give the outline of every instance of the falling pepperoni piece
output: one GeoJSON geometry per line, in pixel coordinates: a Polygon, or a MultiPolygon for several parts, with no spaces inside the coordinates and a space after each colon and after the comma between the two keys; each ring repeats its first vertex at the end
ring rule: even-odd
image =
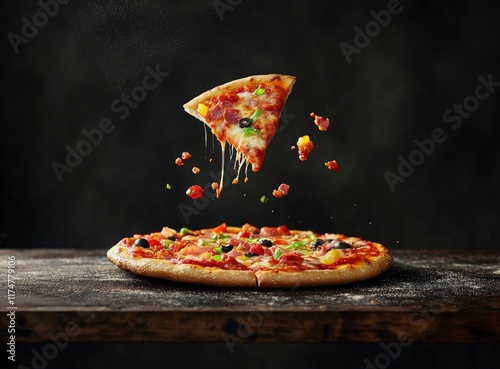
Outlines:
{"type": "Polygon", "coordinates": [[[273,196],[277,198],[281,198],[284,196],[288,195],[290,187],[290,186],[284,183],[282,183],[278,188],[278,189],[273,190],[273,196]]]}
{"type": "Polygon", "coordinates": [[[183,166],[184,164],[181,158],[179,156],[177,159],[176,157],[175,164],[179,166],[183,166]]]}
{"type": "Polygon", "coordinates": [[[314,118],[314,122],[321,132],[322,131],[326,131],[328,128],[330,123],[329,118],[325,118],[321,116],[316,115],[313,111],[311,114],[310,112],[310,116],[314,118]]]}
{"type": "Polygon", "coordinates": [[[340,169],[340,167],[336,160],[332,160],[325,163],[325,166],[330,170],[334,170],[339,171],[340,169]]]}
{"type": "Polygon", "coordinates": [[[187,160],[191,158],[191,154],[188,152],[182,152],[181,156],[182,160],[187,160]]]}
{"type": "Polygon", "coordinates": [[[202,197],[204,192],[202,188],[198,185],[192,185],[194,186],[190,186],[186,192],[186,194],[190,197],[194,199],[197,199],[202,197]]]}

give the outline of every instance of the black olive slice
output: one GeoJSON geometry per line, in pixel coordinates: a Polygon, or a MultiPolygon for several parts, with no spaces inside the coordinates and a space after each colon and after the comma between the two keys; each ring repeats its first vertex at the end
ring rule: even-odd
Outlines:
{"type": "Polygon", "coordinates": [[[252,122],[253,121],[249,118],[242,118],[238,123],[239,127],[242,128],[248,127],[251,126],[252,122]]]}
{"type": "Polygon", "coordinates": [[[137,239],[134,243],[133,246],[137,246],[145,248],[149,248],[150,246],[149,241],[143,238],[139,238],[141,239],[137,239]]]}

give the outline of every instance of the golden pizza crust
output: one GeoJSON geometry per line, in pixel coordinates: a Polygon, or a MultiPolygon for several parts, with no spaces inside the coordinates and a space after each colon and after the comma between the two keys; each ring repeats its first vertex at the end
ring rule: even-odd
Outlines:
{"type": "Polygon", "coordinates": [[[201,121],[207,123],[204,117],[197,112],[198,104],[199,104],[213,97],[215,97],[244,86],[250,84],[268,83],[278,78],[283,80],[283,87],[288,90],[288,97],[297,78],[289,75],[271,74],[266,75],[255,75],[246,77],[231,81],[211,89],[199,95],[183,105],[186,112],[192,115],[201,121]]]}
{"type": "Polygon", "coordinates": [[[296,272],[262,271],[257,271],[256,275],[258,283],[258,287],[267,288],[294,288],[346,284],[361,281],[372,278],[380,274],[389,268],[392,263],[392,257],[388,254],[380,254],[371,261],[360,264],[353,265],[349,264],[341,265],[335,269],[315,270],[308,270],[296,272]]]}
{"type": "Polygon", "coordinates": [[[368,261],[356,265],[346,264],[333,269],[297,271],[299,272],[277,271],[225,270],[223,269],[186,264],[173,264],[167,260],[137,257],[130,255],[124,247],[118,244],[112,247],[107,254],[108,259],[120,268],[139,275],[186,283],[223,287],[249,287],[272,288],[292,288],[335,285],[351,283],[361,281],[375,277],[385,271],[391,266],[393,259],[384,246],[374,243],[381,252],[378,256],[373,257],[368,261]]]}
{"type": "Polygon", "coordinates": [[[135,257],[129,254],[123,246],[115,245],[107,252],[107,256],[110,261],[122,269],[129,271],[136,274],[151,277],[186,283],[225,287],[256,287],[257,283],[254,273],[248,270],[225,270],[217,268],[209,268],[188,264],[175,264],[171,263],[166,260],[147,258],[135,257]]]}

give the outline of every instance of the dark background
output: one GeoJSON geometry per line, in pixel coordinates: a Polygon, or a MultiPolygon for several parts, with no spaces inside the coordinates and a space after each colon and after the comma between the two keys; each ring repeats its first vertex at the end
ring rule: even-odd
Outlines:
{"type": "MultiPolygon", "coordinates": [[[[219,15],[212,1],[182,2],[152,1],[72,1],[60,8],[16,54],[7,36],[3,38],[1,94],[1,231],[5,247],[108,247],[127,234],[151,232],[165,226],[211,227],[223,222],[233,224],[278,225],[357,235],[382,242],[392,248],[492,249],[500,235],[498,224],[498,104],[500,93],[494,92],[454,131],[442,114],[474,93],[480,76],[500,82],[498,2],[460,1],[445,5],[423,0],[401,2],[397,13],[348,63],[339,45],[344,42],[354,46],[355,26],[363,30],[374,19],[371,11],[387,10],[387,1],[326,3],[246,1],[219,15]],[[283,73],[298,76],[286,106],[287,122],[271,143],[261,172],[249,174],[249,182],[226,187],[220,200],[211,200],[198,210],[184,193],[189,185],[212,183],[209,173],[220,173],[220,149],[210,136],[205,150],[203,124],[184,112],[181,105],[201,92],[232,79],[260,73],[283,73]],[[383,173],[398,173],[399,155],[407,159],[417,147],[413,141],[428,139],[435,128],[443,128],[448,138],[392,192],[383,173]],[[114,129],[70,172],[63,173],[60,183],[51,164],[57,162],[66,165],[67,147],[75,149],[85,138],[81,131],[96,129],[103,118],[111,119],[114,129]],[[158,67],[169,75],[127,114],[111,107],[113,101],[142,83],[147,67],[158,67]],[[300,162],[290,147],[303,134],[309,134],[316,146],[308,161],[300,162]],[[332,119],[329,131],[319,132],[308,115],[312,111],[332,119]],[[290,196],[276,200],[270,193],[283,181],[291,186],[290,196]],[[173,161],[186,149],[194,155],[181,169],[173,161]],[[323,163],[333,158],[341,164],[341,172],[329,172],[323,163]],[[179,205],[194,208],[198,213],[183,218],[179,205]],[[202,170],[196,177],[190,171],[193,164],[202,170]],[[263,194],[270,198],[266,205],[258,201],[263,194]]],[[[41,9],[34,1],[2,3],[2,35],[12,32],[22,37],[23,16],[30,20],[41,9]]]]}
{"type": "MultiPolygon", "coordinates": [[[[0,93],[1,111],[0,247],[34,247],[108,248],[124,236],[172,227],[211,227],[223,222],[235,225],[249,222],[258,226],[287,224],[291,228],[350,234],[382,242],[393,250],[430,248],[479,250],[497,249],[499,217],[498,128],[500,91],[495,91],[478,105],[455,131],[442,115],[475,93],[479,75],[500,82],[499,59],[500,3],[480,1],[437,2],[421,0],[401,1],[400,10],[348,63],[339,45],[344,42],[354,46],[355,26],[363,29],[374,19],[371,11],[387,10],[387,1],[311,2],[244,1],[219,15],[212,1],[69,1],[15,52],[8,38],[9,32],[22,36],[23,16],[31,21],[41,7],[34,1],[2,1],[0,12],[2,41],[0,93]],[[206,149],[203,124],[184,112],[181,105],[205,90],[237,78],[270,72],[297,75],[297,82],[286,106],[286,119],[270,145],[262,171],[249,174],[249,182],[225,187],[220,198],[195,207],[184,193],[189,185],[212,183],[211,174],[220,172],[220,148],[209,135],[206,149]],[[383,174],[389,171],[398,175],[399,155],[407,159],[417,147],[414,141],[428,139],[435,128],[444,129],[447,138],[392,192],[383,174]],[[67,147],[76,148],[85,138],[82,131],[96,129],[103,118],[111,119],[114,129],[69,173],[64,173],[60,182],[51,166],[56,162],[66,165],[67,147]],[[111,108],[113,101],[142,83],[147,67],[156,68],[170,74],[124,117],[111,108]],[[308,161],[300,162],[290,147],[303,134],[309,134],[316,146],[308,161]],[[329,131],[319,132],[308,115],[312,111],[331,119],[329,131]],[[281,199],[272,198],[271,191],[284,181],[291,186],[290,195],[281,199]],[[194,157],[183,167],[176,167],[174,159],[187,149],[194,157]],[[341,164],[340,172],[328,172],[323,163],[334,158],[341,164]],[[184,205],[197,211],[186,218],[180,210],[184,205]],[[190,170],[194,164],[202,170],[196,177],[190,170]],[[270,198],[266,205],[258,201],[263,194],[270,198]]],[[[473,363],[481,351],[475,347],[460,353],[473,363]]],[[[487,360],[476,367],[487,367],[487,360]]]]}

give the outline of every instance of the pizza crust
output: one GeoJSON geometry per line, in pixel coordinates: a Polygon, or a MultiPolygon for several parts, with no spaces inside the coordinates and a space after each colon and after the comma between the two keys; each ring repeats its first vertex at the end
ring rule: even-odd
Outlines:
{"type": "Polygon", "coordinates": [[[288,89],[288,97],[296,80],[296,77],[288,75],[272,74],[268,74],[264,75],[255,75],[246,77],[231,81],[211,89],[199,95],[183,105],[184,110],[202,122],[207,123],[204,116],[198,113],[197,110],[199,104],[209,99],[226,93],[233,90],[244,86],[250,84],[268,83],[277,78],[282,79],[284,83],[284,87],[288,89]]]}
{"type": "Polygon", "coordinates": [[[294,288],[346,284],[360,281],[372,278],[380,274],[389,268],[393,260],[389,254],[380,254],[371,261],[356,265],[349,265],[351,264],[342,265],[334,269],[316,270],[308,270],[296,272],[262,271],[257,271],[256,275],[258,283],[258,287],[265,288],[294,288]]]}
{"type": "Polygon", "coordinates": [[[346,284],[373,278],[391,267],[393,259],[382,245],[376,244],[382,252],[377,256],[361,264],[354,265],[346,264],[333,269],[296,271],[272,271],[230,270],[186,264],[173,264],[167,260],[136,257],[129,254],[124,247],[118,244],[112,247],[107,254],[108,259],[120,268],[131,272],[140,275],[185,283],[223,287],[293,288],[346,284]]]}
{"type": "Polygon", "coordinates": [[[171,263],[166,260],[147,258],[135,257],[131,255],[120,245],[115,245],[106,253],[109,260],[120,268],[139,275],[169,280],[179,282],[222,287],[256,287],[257,283],[256,278],[253,272],[249,270],[225,270],[217,268],[209,268],[188,264],[175,264],[171,263]]]}

